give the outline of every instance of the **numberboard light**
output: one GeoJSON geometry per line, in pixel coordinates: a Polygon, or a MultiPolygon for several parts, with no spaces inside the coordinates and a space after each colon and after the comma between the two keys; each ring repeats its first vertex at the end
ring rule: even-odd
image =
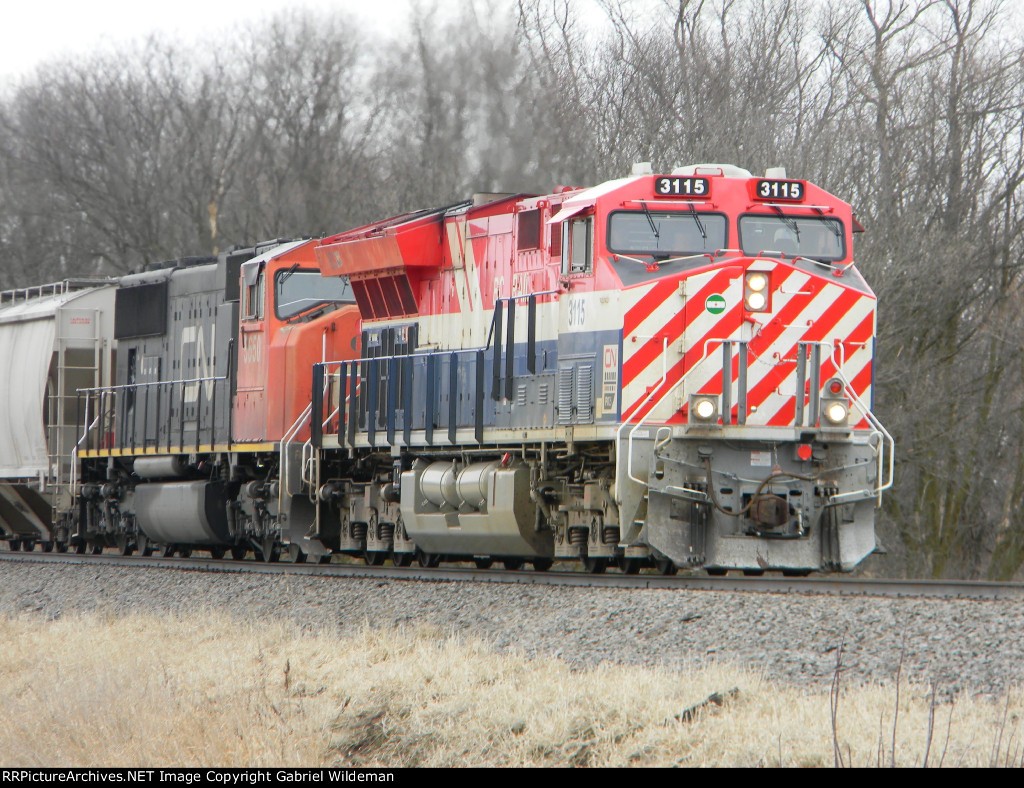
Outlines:
{"type": "Polygon", "coordinates": [[[666,176],[662,175],[654,177],[654,184],[653,193],[656,198],[687,197],[704,198],[709,197],[711,190],[711,181],[708,177],[692,176],[666,176]]]}
{"type": "Polygon", "coordinates": [[[758,201],[776,201],[788,203],[798,203],[804,200],[806,193],[806,186],[805,182],[797,180],[761,178],[753,182],[753,198],[758,201]]]}

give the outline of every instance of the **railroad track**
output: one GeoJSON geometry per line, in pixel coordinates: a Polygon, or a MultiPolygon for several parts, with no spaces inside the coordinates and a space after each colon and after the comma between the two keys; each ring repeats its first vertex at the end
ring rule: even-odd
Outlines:
{"type": "Polygon", "coordinates": [[[377,567],[358,564],[326,564],[265,563],[254,561],[217,560],[210,558],[167,558],[112,555],[92,555],[0,552],[0,562],[52,564],[80,564],[124,568],[154,568],[184,571],[313,576],[431,582],[471,582],[634,589],[672,589],[764,593],[795,593],[843,596],[907,597],[953,599],[1024,600],[1024,582],[893,580],[839,576],[796,578],[777,576],[735,576],[713,577],[694,573],[675,576],[607,574],[601,575],[573,572],[462,568],[377,567]]]}

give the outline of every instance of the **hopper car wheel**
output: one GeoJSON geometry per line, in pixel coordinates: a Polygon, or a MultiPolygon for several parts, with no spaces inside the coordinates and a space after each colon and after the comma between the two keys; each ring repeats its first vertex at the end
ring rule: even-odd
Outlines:
{"type": "Polygon", "coordinates": [[[389,556],[389,552],[379,551],[364,551],[363,556],[365,563],[369,566],[382,566],[389,556]]]}
{"type": "Polygon", "coordinates": [[[476,567],[481,570],[490,568],[495,561],[491,558],[475,557],[473,561],[476,567]]]}
{"type": "Polygon", "coordinates": [[[168,545],[163,545],[157,548],[157,556],[164,558],[170,558],[174,557],[176,550],[175,546],[170,544],[166,544],[168,545]]]}
{"type": "Polygon", "coordinates": [[[82,539],[74,543],[74,552],[79,555],[84,555],[87,551],[87,544],[86,540],[82,539]]]}
{"type": "Polygon", "coordinates": [[[514,558],[509,559],[503,559],[502,563],[505,569],[509,571],[518,571],[523,567],[524,563],[523,559],[514,558]]]}
{"type": "Polygon", "coordinates": [[[333,555],[329,553],[319,556],[318,563],[322,565],[327,565],[332,563],[333,555]]]}
{"type": "Polygon", "coordinates": [[[192,548],[183,548],[178,550],[178,553],[181,558],[190,558],[192,554],[192,548]]]}
{"type": "Polygon", "coordinates": [[[812,570],[806,569],[791,569],[787,570],[782,570],[783,577],[806,577],[810,575],[812,570]]]}
{"type": "Polygon", "coordinates": [[[714,567],[705,569],[708,575],[717,577],[722,576],[726,576],[728,570],[724,568],[714,567]]]}
{"type": "Polygon", "coordinates": [[[542,572],[548,571],[553,565],[553,560],[548,558],[537,558],[532,561],[533,571],[542,572]]]}
{"type": "Polygon", "coordinates": [[[418,550],[417,553],[417,560],[420,566],[424,568],[436,568],[440,563],[441,554],[429,553],[418,550]]]}
{"type": "Polygon", "coordinates": [[[93,555],[98,555],[102,554],[104,547],[103,543],[97,542],[89,542],[87,548],[88,552],[93,555]]]}
{"type": "Polygon", "coordinates": [[[665,576],[669,576],[676,575],[678,571],[678,567],[668,558],[657,558],[655,561],[655,567],[659,574],[665,576]]]}
{"type": "Polygon", "coordinates": [[[626,558],[624,557],[619,559],[619,568],[622,573],[628,575],[635,575],[639,573],[641,566],[641,559],[637,558],[626,558]]]}
{"type": "Polygon", "coordinates": [[[230,554],[234,560],[245,560],[248,551],[245,545],[239,545],[235,544],[230,549],[230,554]]]}
{"type": "Polygon", "coordinates": [[[9,549],[13,552],[17,552],[21,550],[21,540],[9,540],[9,549]]]}
{"type": "Polygon", "coordinates": [[[119,554],[123,556],[129,556],[135,551],[135,547],[126,535],[121,535],[116,538],[116,546],[119,554]]]}
{"type": "Polygon", "coordinates": [[[67,542],[57,541],[55,545],[56,552],[62,554],[68,552],[69,546],[67,542]]]}
{"type": "Polygon", "coordinates": [[[226,553],[226,548],[222,546],[211,547],[209,551],[211,556],[215,560],[222,560],[226,553]]]}
{"type": "Polygon", "coordinates": [[[743,569],[743,576],[759,577],[764,575],[764,569],[758,569],[756,570],[752,569],[743,569]]]}
{"type": "Polygon", "coordinates": [[[415,556],[413,553],[403,552],[393,552],[391,557],[392,559],[392,564],[396,567],[409,567],[412,563],[415,556]]]}
{"type": "Polygon", "coordinates": [[[138,553],[141,557],[149,557],[153,555],[154,549],[148,537],[141,533],[138,533],[136,537],[136,546],[138,553]]]}
{"type": "Polygon", "coordinates": [[[41,546],[42,552],[49,553],[53,551],[54,547],[54,542],[50,541],[40,542],[41,546]]]}
{"type": "Polygon", "coordinates": [[[606,571],[608,564],[608,558],[595,557],[593,558],[587,557],[582,559],[585,571],[592,574],[602,574],[606,571]]]}
{"type": "Polygon", "coordinates": [[[288,546],[288,553],[292,563],[299,564],[303,564],[307,562],[309,556],[301,548],[298,544],[293,543],[288,546]]]}
{"type": "Polygon", "coordinates": [[[33,552],[35,547],[35,541],[30,539],[22,540],[21,549],[25,552],[33,552]]]}

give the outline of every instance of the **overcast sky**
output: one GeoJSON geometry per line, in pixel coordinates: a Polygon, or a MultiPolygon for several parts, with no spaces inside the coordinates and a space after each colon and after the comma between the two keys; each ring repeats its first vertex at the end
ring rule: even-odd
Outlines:
{"type": "MultiPolygon", "coordinates": [[[[45,0],[16,0],[5,4],[0,27],[0,78],[9,80],[24,74],[40,63],[67,54],[86,54],[110,49],[158,31],[174,39],[192,41],[230,30],[236,23],[257,21],[286,8],[303,6],[314,9],[338,8],[355,19],[384,30],[402,20],[411,0],[236,0],[45,0]]],[[[433,0],[440,7],[451,7],[454,0],[433,0]]]]}

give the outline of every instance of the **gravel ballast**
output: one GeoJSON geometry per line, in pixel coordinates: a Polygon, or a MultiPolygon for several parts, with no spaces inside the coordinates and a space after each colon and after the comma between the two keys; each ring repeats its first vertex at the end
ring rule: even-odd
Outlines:
{"type": "Polygon", "coordinates": [[[922,683],[936,680],[941,694],[998,693],[1024,685],[1024,602],[919,599],[681,590],[641,590],[561,586],[212,573],[167,569],[4,563],[0,591],[0,612],[53,618],[84,613],[125,614],[135,612],[183,616],[210,610],[253,622],[283,620],[307,627],[343,632],[363,628],[433,628],[441,635],[476,636],[500,651],[513,649],[527,655],[553,656],[580,668],[606,662],[684,668],[715,662],[738,663],[763,674],[768,680],[820,690],[832,684],[838,647],[844,642],[843,683],[893,683],[903,650],[902,678],[922,683]]]}

